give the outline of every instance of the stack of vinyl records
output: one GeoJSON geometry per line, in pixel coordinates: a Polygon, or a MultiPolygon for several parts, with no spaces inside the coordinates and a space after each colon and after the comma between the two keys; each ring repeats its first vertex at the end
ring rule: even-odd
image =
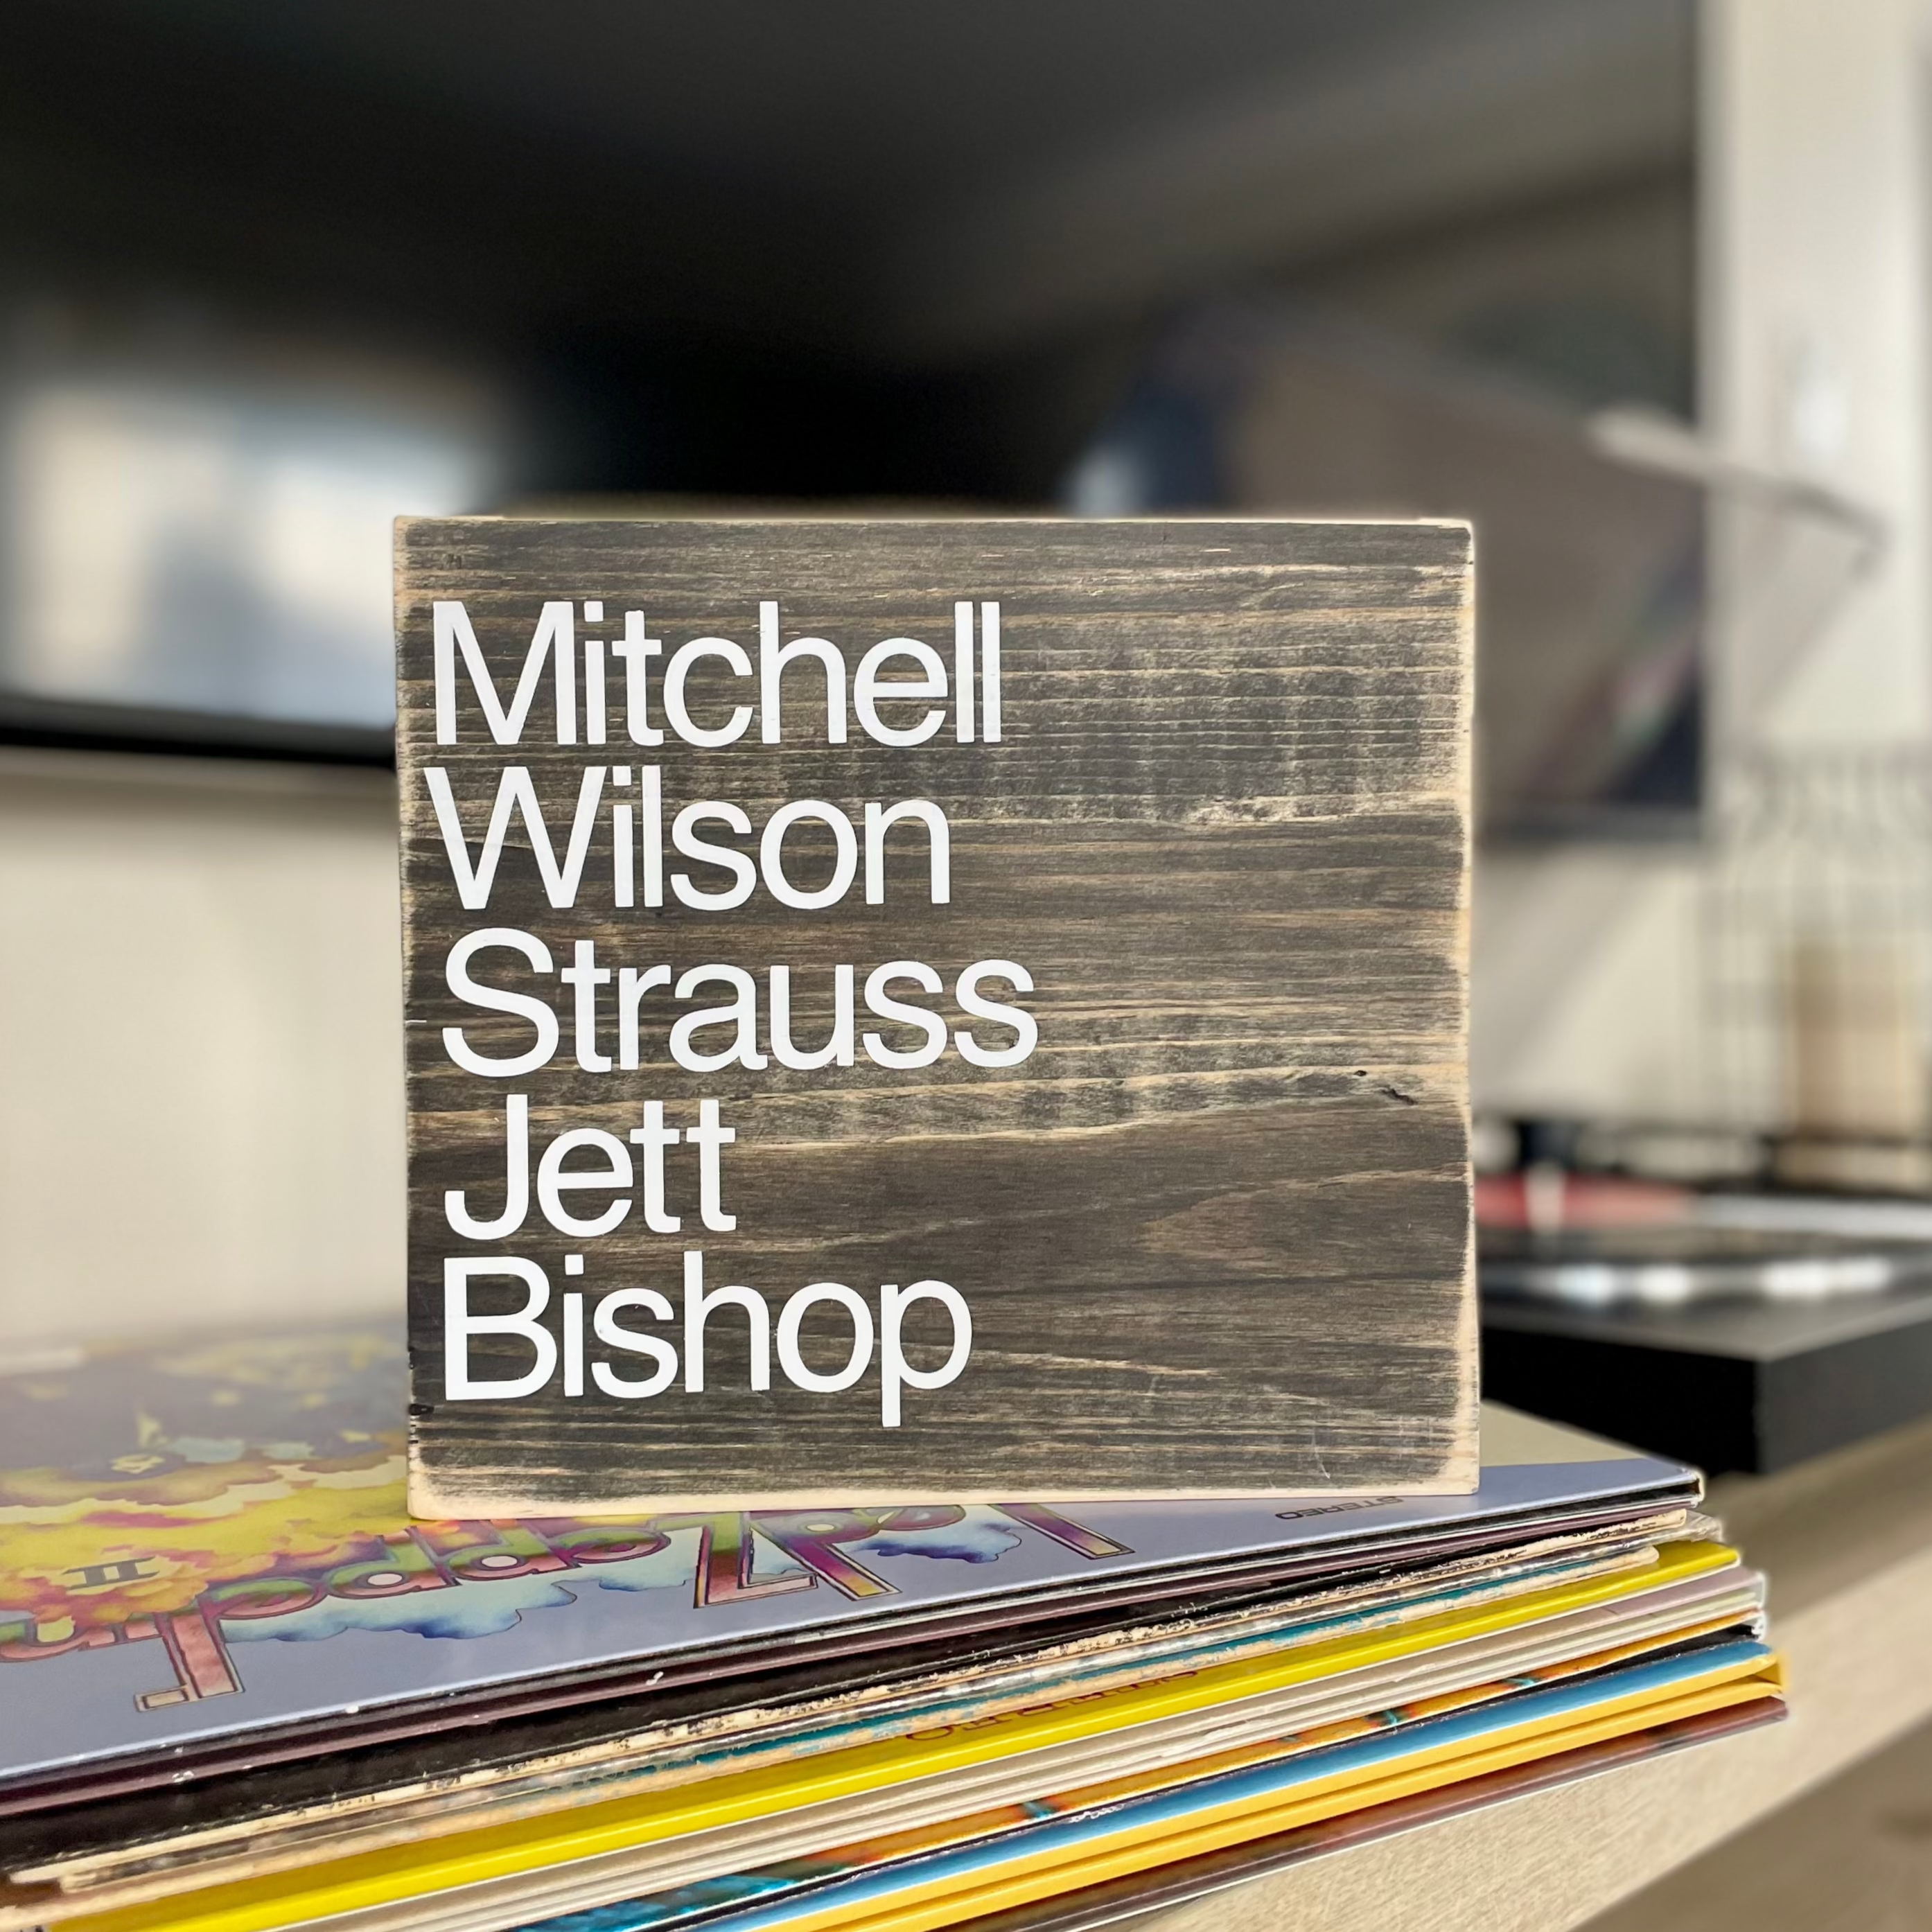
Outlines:
{"type": "Polygon", "coordinates": [[[1488,1467],[1474,1496],[1150,1503],[1033,1502],[526,1522],[412,1522],[403,1507],[403,1349],[386,1333],[331,1332],[15,1358],[0,1395],[0,1928],[225,1932],[323,1924],[338,1932],[642,1932],[1097,1925],[1133,1900],[1189,1897],[1312,1852],[1773,1720],[1782,1710],[1760,1581],[1722,1542],[1690,1469],[1645,1457],[1488,1467]]]}

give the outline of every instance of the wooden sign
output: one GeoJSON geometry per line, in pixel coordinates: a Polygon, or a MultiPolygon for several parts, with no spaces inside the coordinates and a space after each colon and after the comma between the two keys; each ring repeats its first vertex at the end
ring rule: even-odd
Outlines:
{"type": "Polygon", "coordinates": [[[1138,1495],[1467,1490],[1475,1480],[1475,1369],[1465,1089],[1472,560],[1462,525],[1131,521],[552,523],[472,519],[398,526],[399,737],[406,922],[414,1508],[432,1516],[1138,1495]]]}

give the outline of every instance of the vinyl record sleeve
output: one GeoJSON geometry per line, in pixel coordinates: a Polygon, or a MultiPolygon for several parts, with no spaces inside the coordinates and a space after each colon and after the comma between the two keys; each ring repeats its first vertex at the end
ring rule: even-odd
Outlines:
{"type": "MultiPolygon", "coordinates": [[[[677,1932],[738,1908],[810,1906],[812,1893],[957,1849],[992,1850],[1004,1838],[1020,1844],[1048,1816],[1070,1818],[1241,1770],[1283,1763],[1289,1757],[1474,1708],[1580,1675],[1591,1661],[1525,1674],[1510,1682],[1469,1686],[1457,1694],[1408,1701],[1354,1720],[1342,1720],[1241,1749],[1220,1749],[1158,1772],[1144,1772],[1124,1762],[1118,1773],[1045,1793],[1015,1793],[1013,1801],[921,1826],[881,1828],[865,1839],[793,1856],[758,1868],[719,1872],[716,1877],[644,1892],[629,1901],[603,1908],[572,1902],[573,1869],[532,1875],[519,1894],[506,1886],[498,1900],[482,1886],[470,1906],[460,1892],[440,1906],[432,1899],[412,1906],[414,1932],[484,1932],[505,1904],[526,1916],[537,1910],[567,1916],[538,1922],[546,1932],[677,1932]]],[[[367,1932],[354,1916],[340,1932],[367,1932]]]]}
{"type": "Polygon", "coordinates": [[[1296,1650],[1321,1652],[1484,1607],[1494,1610],[1591,1579],[1622,1577],[1640,1587],[1639,1594],[1538,1623],[1529,1639],[1564,1656],[1578,1649],[1577,1624],[1672,1630],[1694,1618],[1755,1623],[1762,1613],[1762,1582],[1733,1567],[1664,1588],[1622,1550],[1595,1561],[1518,1566],[1340,1604],[1268,1603],[976,1660],[956,1656],[898,1681],[796,1690],[776,1678],[769,1693],[704,1708],[676,1697],[570,1709],[541,1721],[434,1732],[351,1753],[326,1749],[307,1759],[110,1796],[92,1790],[68,1804],[17,1808],[6,1828],[7,1868],[19,1881],[86,1882],[184,1857],[285,1858],[364,1832],[464,1830],[473,1819],[525,1814],[646,1788],[667,1789],[716,1774],[724,1753],[742,1748],[775,1764],[946,1724],[997,1722],[1046,1702],[1189,1676],[1203,1668],[1296,1650]]]}
{"type": "MultiPolygon", "coordinates": [[[[932,1815],[937,1780],[961,1792],[974,1784],[1004,1797],[1138,1764],[1167,1765],[1262,1738],[1276,1753],[1328,1739],[1282,1742],[1288,1732],[1336,1719],[1389,1722],[1384,1705],[1508,1695],[1526,1687],[1524,1672],[1573,1675],[1756,1622],[1762,1586],[1719,1545],[1667,1548],[1652,1567],[1573,1581],[1514,1599],[1454,1604],[1413,1624],[1336,1630],[1323,1640],[1259,1650],[1237,1642],[1204,1645],[1165,1678],[1124,1672],[1098,1681],[1078,1672],[1040,1682],[1024,1701],[939,1697],[874,1723],[837,1720],[771,1749],[755,1726],[652,1774],[650,1762],[585,1785],[553,1787],[535,1780],[462,1791],[452,1780],[416,1801],[358,1813],[327,1807],[224,1826],[198,1804],[175,1832],[115,1845],[116,1808],[96,1808],[67,1834],[25,1820],[8,1834],[10,1882],[18,1887],[53,1884],[118,1904],[169,1892],[548,1817],[566,1842],[602,1831],[621,1846],[632,1822],[715,1813],[740,1792],[751,1808],[734,1826],[702,1827],[710,1870],[730,1870],[756,1854],[768,1820],[789,1820],[801,1801],[778,1794],[824,1786],[849,1796],[811,1802],[813,1818],[853,1814],[852,1828],[893,1807],[902,1786],[932,1815]]],[[[592,1864],[638,1864],[646,1851],[590,1856],[592,1864]]],[[[691,1854],[674,1839],[662,1852],[686,1867],[691,1854]]],[[[821,1821],[812,1845],[837,1825],[821,1821]]]]}
{"type": "Polygon", "coordinates": [[[1288,1606],[1300,1617],[1419,1615],[1435,1592],[1476,1585],[1504,1594],[1637,1560],[1652,1540],[1713,1535],[1709,1520],[1679,1504],[1598,1508],[1507,1519],[1475,1534],[1365,1544],[1274,1564],[1148,1573],[1106,1586],[1034,1590],[744,1639],[740,1642],[461,1688],[190,1737],[146,1751],[42,1771],[0,1784],[0,1818],[143,1792],[196,1792],[207,1803],[213,1783],[303,1776],[326,1755],[331,1778],[348,1789],[405,1757],[426,1768],[510,1762],[549,1738],[567,1738],[588,1749],[662,1724],[706,1724],[770,1705],[839,1695],[889,1695],[909,1685],[994,1668],[1038,1651],[1102,1648],[1165,1622],[1192,1624],[1288,1606]]]}
{"type": "Polygon", "coordinates": [[[1372,1540],[1385,1550],[1577,1512],[1612,1514],[1694,1501],[1697,1480],[1683,1466],[1644,1458],[1491,1469],[1474,1496],[1065,1506],[930,1504],[876,1512],[727,1513],[702,1519],[412,1523],[403,1498],[403,1347],[392,1330],[350,1328],[76,1350],[17,1366],[0,1382],[0,1789],[59,1772],[128,1766],[212,1742],[608,1668],[649,1674],[732,1646],[749,1654],[848,1629],[868,1643],[898,1618],[987,1610],[1001,1602],[1274,1558],[1315,1560],[1372,1540]]]}
{"type": "MultiPolygon", "coordinates": [[[[1304,1720],[1271,1699],[1264,1711],[1246,1700],[1170,1726],[1176,1748],[1160,1750],[1156,1732],[1140,1729],[1102,1733],[1083,1745],[887,1789],[867,1798],[749,1819],[740,1827],[535,1869],[515,1876],[465,1884],[444,1893],[346,1915],[340,1932],[388,1932],[392,1920],[416,1932],[496,1932],[507,1919],[603,1913],[640,1927],[674,1928],[734,1907],[770,1904],[891,1864],[1006,1837],[1022,1840],[1044,1818],[1072,1816],[1396,1730],[1587,1676],[1603,1679],[1605,1696],[1616,1694],[1611,1676],[1640,1660],[1686,1657],[1694,1643],[1713,1653],[1748,1636],[1735,1628],[1695,1633],[1684,1642],[1652,1639],[1538,1667],[1524,1661],[1507,1677],[1474,1683],[1444,1655],[1409,1669],[1408,1688],[1392,1689],[1388,1704],[1357,1702],[1354,1716],[1327,1717],[1312,1703],[1304,1720]]],[[[568,1918],[557,1932],[580,1932],[568,1918]]]]}
{"type": "MultiPolygon", "coordinates": [[[[1774,1694],[1778,1685],[1776,1658],[1761,1643],[1741,1642],[1645,1663],[1318,1750],[1052,1821],[1016,1842],[1003,1838],[828,1888],[801,1912],[784,1905],[743,1914],[745,1929],[788,1922],[827,1928],[883,1909],[910,1910],[993,1884],[1021,1891],[989,1903],[1017,1903],[1029,1881],[1049,1891],[1133,1867],[1252,1837],[1336,1811],[1643,1726],[1774,1694]]],[[[186,1898],[88,1915],[92,1932],[262,1932],[550,1864],[574,1848],[545,1840],[513,1827],[500,1834],[480,1834],[466,1858],[451,1844],[371,1855],[278,1878],[243,1882],[186,1898]]],[[[661,1818],[644,1827],[644,1836],[668,1835],[678,1827],[661,1818]]]]}
{"type": "MultiPolygon", "coordinates": [[[[1252,1840],[1047,1897],[1034,1903],[976,1915],[973,1932],[1091,1932],[1162,1906],[1186,1904],[1334,1851],[1366,1844],[1523,1796],[1780,1722],[1786,1714],[1782,1698],[1765,1696],[1598,1742],[1252,1840]]],[[[587,1914],[568,1928],[568,1932],[628,1932],[614,1912],[608,1924],[587,1914]]],[[[433,1921],[412,1922],[408,1932],[458,1932],[433,1921]]],[[[391,1927],[346,1925],[341,1932],[392,1932],[391,1927]]],[[[564,1932],[564,1928],[543,1926],[527,1932],[564,1932]]]]}
{"type": "MultiPolygon", "coordinates": [[[[1030,1831],[890,1865],[782,1900],[710,1918],[715,1932],[836,1932],[848,1924],[871,1932],[924,1932],[1002,1908],[1486,1774],[1653,1727],[1775,1701],[1781,1685],[1774,1658],[1761,1645],[1740,1644],[1528,1694],[1520,1699],[1384,1731],[1372,1738],[1042,1822],[1030,1831]]],[[[191,1932],[232,1932],[213,1924],[191,1932]]]]}

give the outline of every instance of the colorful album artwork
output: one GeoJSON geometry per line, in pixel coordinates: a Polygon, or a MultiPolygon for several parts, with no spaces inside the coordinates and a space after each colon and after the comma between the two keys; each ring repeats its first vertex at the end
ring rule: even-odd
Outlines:
{"type": "Polygon", "coordinates": [[[1490,1470],[1475,1497],[1227,1503],[956,1505],[441,1522],[411,1521],[404,1507],[405,1354],[400,1334],[364,1328],[41,1354],[0,1376],[0,1779],[196,1737],[862,1618],[1141,1569],[1304,1547],[1396,1525],[1455,1522],[1496,1510],[1682,1487],[1678,1465],[1636,1460],[1490,1470]]]}

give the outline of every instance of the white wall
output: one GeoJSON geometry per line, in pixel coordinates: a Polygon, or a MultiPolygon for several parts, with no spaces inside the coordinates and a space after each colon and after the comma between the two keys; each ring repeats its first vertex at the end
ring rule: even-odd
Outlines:
{"type": "MultiPolygon", "coordinates": [[[[1719,520],[1712,651],[1715,780],[1723,784],[1733,742],[1754,738],[1789,746],[1865,747],[1932,739],[1932,556],[1928,555],[1928,316],[1927,10],[1923,0],[1704,0],[1700,136],[1702,380],[1705,428],[1718,448],[1762,466],[1808,476],[1878,510],[1892,530],[1882,566],[1843,604],[1804,663],[1778,676],[1780,613],[1759,598],[1758,564],[1738,557],[1734,528],[1719,520]]],[[[1706,902],[1697,853],[1555,851],[1488,858],[1478,876],[1475,931],[1476,1082],[1478,1103],[1509,1110],[1698,1119],[1741,1104],[1714,1081],[1700,942],[1706,902]]]]}
{"type": "Polygon", "coordinates": [[[1873,507],[1890,522],[1893,538],[1882,568],[1840,610],[1807,662],[1777,689],[1766,688],[1765,624],[1753,611],[1748,580],[1720,584],[1730,621],[1718,626],[1720,730],[1767,733],[1784,743],[1869,743],[1925,738],[1932,728],[1932,626],[1928,626],[1926,16],[1923,0],[1705,0],[1702,272],[1705,423],[1718,446],[1741,458],[1823,482],[1873,507]]]}
{"type": "Polygon", "coordinates": [[[251,1318],[276,1322],[330,1310],[400,1311],[403,1278],[403,1153],[399,940],[393,782],[386,775],[121,756],[9,752],[0,759],[0,1334],[24,1340],[251,1318]]]}

